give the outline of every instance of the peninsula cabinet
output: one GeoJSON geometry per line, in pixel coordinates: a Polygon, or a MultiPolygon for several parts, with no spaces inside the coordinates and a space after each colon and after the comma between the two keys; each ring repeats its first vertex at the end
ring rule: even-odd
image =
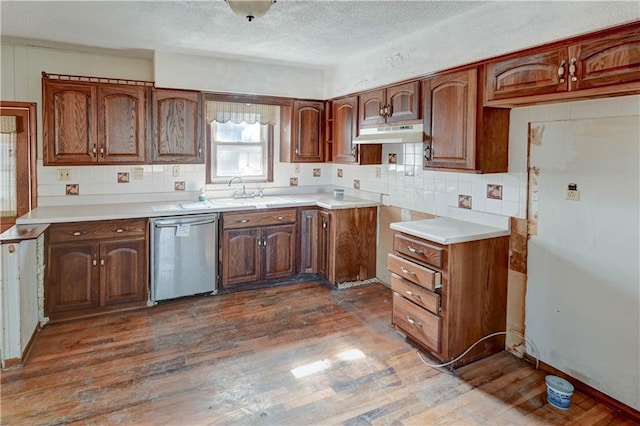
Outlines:
{"type": "Polygon", "coordinates": [[[70,165],[121,164],[140,164],[145,162],[147,99],[148,87],[137,86],[64,81],[43,77],[43,148],[45,165],[63,164],[70,165]]]}
{"type": "Polygon", "coordinates": [[[325,101],[314,101],[294,100],[291,107],[282,107],[281,120],[280,161],[297,163],[310,162],[324,162],[325,124],[325,101]]]}
{"type": "Polygon", "coordinates": [[[418,81],[415,81],[366,92],[359,94],[359,128],[374,127],[386,124],[405,123],[414,121],[420,118],[421,114],[420,107],[420,85],[418,81]]]}
{"type": "MultiPolygon", "coordinates": [[[[392,324],[412,342],[443,363],[452,361],[478,340],[492,333],[505,331],[508,263],[508,237],[502,237],[445,245],[402,233],[395,232],[393,246],[394,252],[388,255],[388,268],[391,273],[391,285],[393,292],[392,324]]],[[[453,369],[500,351],[504,349],[505,336],[496,336],[481,342],[462,358],[448,366],[453,369]]]]}
{"type": "Polygon", "coordinates": [[[422,81],[425,141],[424,145],[424,169],[447,169],[480,173],[492,173],[507,172],[508,162],[509,109],[486,107],[482,106],[483,86],[478,84],[479,78],[479,68],[471,69],[439,75],[422,81]]]}
{"type": "Polygon", "coordinates": [[[376,257],[377,207],[365,207],[363,208],[356,208],[325,210],[320,210],[318,224],[319,228],[318,239],[318,273],[333,284],[370,279],[376,277],[376,257]]]}
{"type": "Polygon", "coordinates": [[[152,108],[153,134],[150,149],[150,159],[152,163],[204,163],[204,153],[202,140],[204,135],[203,103],[201,92],[164,89],[152,89],[152,108]]]}
{"type": "Polygon", "coordinates": [[[358,164],[363,165],[378,164],[382,163],[382,144],[360,145],[353,144],[353,140],[358,134],[358,96],[349,97],[333,100],[332,123],[333,136],[332,139],[332,161],[336,163],[358,164]]]}
{"type": "Polygon", "coordinates": [[[287,278],[293,276],[297,273],[296,263],[297,231],[297,209],[277,209],[260,212],[231,212],[222,214],[222,241],[220,249],[221,275],[221,284],[223,289],[229,291],[258,287],[265,281],[287,278]]]}
{"type": "Polygon", "coordinates": [[[510,105],[586,97],[608,96],[636,92],[640,90],[640,24],[630,28],[619,30],[588,38],[565,46],[549,49],[528,51],[528,53],[488,63],[486,67],[486,99],[488,105],[510,105]]]}
{"type": "Polygon", "coordinates": [[[96,222],[82,222],[58,224],[51,225],[47,231],[47,251],[45,277],[45,313],[52,321],[82,317],[120,309],[145,306],[148,292],[148,274],[147,225],[145,219],[133,219],[96,222]]]}

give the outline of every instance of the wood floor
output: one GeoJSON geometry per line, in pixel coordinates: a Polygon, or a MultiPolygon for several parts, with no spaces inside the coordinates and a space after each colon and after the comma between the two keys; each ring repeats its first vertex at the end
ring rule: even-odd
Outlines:
{"type": "Polygon", "coordinates": [[[191,298],[161,304],[153,308],[46,326],[41,332],[24,367],[3,372],[1,382],[1,425],[36,424],[235,425],[349,425],[394,424],[417,425],[446,424],[460,425],[541,424],[617,425],[634,423],[580,393],[575,393],[570,410],[559,410],[546,403],[545,374],[504,352],[451,372],[433,369],[423,364],[414,349],[391,327],[391,291],[378,284],[333,292],[314,282],[221,296],[191,298]]]}

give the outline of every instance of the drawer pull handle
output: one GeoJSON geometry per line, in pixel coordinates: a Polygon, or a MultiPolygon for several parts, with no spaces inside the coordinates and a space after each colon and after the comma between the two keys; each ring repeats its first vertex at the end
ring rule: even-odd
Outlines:
{"type": "Polygon", "coordinates": [[[282,220],[286,219],[282,216],[278,216],[274,217],[276,220],[282,220]]]}
{"type": "Polygon", "coordinates": [[[425,253],[423,251],[410,246],[408,246],[408,250],[412,253],[417,254],[421,254],[425,253]]]}
{"type": "Polygon", "coordinates": [[[249,219],[243,219],[239,220],[236,220],[236,223],[247,223],[251,220],[249,219]]]}
{"type": "Polygon", "coordinates": [[[84,232],[76,231],[71,234],[74,236],[78,236],[86,234],[88,232],[84,232]]]}
{"type": "Polygon", "coordinates": [[[124,231],[124,229],[119,228],[114,232],[119,233],[125,232],[124,231]]]}
{"type": "Polygon", "coordinates": [[[400,267],[401,271],[406,274],[414,276],[416,276],[416,273],[408,270],[403,267],[400,267]]]}
{"type": "Polygon", "coordinates": [[[418,298],[419,299],[420,299],[420,295],[411,291],[406,289],[405,291],[407,295],[418,298]]]}
{"type": "Polygon", "coordinates": [[[415,327],[420,327],[423,325],[420,322],[416,321],[409,316],[406,317],[408,322],[415,327]]]}

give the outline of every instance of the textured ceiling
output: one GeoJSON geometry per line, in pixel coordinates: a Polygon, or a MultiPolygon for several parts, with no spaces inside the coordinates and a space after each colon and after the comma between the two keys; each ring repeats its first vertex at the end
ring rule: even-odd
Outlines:
{"type": "Polygon", "coordinates": [[[348,61],[350,57],[379,47],[383,44],[482,6],[484,2],[468,1],[307,1],[280,0],[262,17],[250,22],[234,14],[223,0],[195,1],[122,1],[116,2],[94,1],[14,1],[0,0],[1,37],[8,37],[140,52],[149,55],[154,51],[254,58],[262,60],[296,63],[317,67],[331,67],[348,61]]]}

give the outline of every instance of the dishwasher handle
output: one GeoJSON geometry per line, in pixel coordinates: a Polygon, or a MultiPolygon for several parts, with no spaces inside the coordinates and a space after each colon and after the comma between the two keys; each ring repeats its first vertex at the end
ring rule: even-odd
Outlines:
{"type": "Polygon", "coordinates": [[[154,227],[159,228],[176,227],[180,225],[188,225],[195,226],[208,224],[215,223],[217,219],[214,217],[210,217],[206,218],[188,219],[182,218],[178,219],[156,220],[152,222],[154,227]]]}

